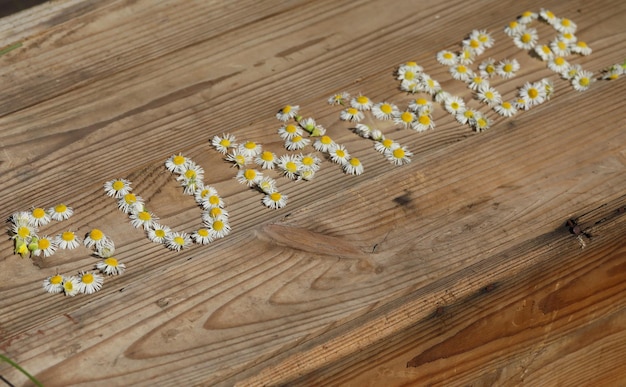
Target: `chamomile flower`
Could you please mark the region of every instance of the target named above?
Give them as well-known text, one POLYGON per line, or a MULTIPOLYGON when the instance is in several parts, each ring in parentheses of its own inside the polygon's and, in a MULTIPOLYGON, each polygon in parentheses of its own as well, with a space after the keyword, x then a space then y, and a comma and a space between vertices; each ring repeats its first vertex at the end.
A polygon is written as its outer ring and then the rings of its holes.
POLYGON ((247 156, 242 153, 237 149, 234 149, 229 152, 225 157, 226 161, 232 162, 234 167, 235 166, 239 168, 243 168, 253 160, 253 157, 249 156, 247 156))
POLYGON ((434 97, 435 101, 441 104, 441 103, 445 103, 443 102, 452 95, 452 94, 446 91, 442 90, 440 90, 434 97))
POLYGON ((262 145, 252 141, 246 141, 238 146, 238 150, 240 153, 246 157, 253 158, 260 154, 262 151, 262 145))
POLYGON ((111 197, 117 198, 121 198, 125 195, 131 192, 132 189, 130 181, 123 179, 117 179, 106 182, 104 185, 104 188, 107 195, 111 197))
POLYGON ((301 119, 298 123, 302 129, 303 129, 309 133, 313 133, 316 129, 317 125, 316 121, 312 118, 308 117, 310 118, 301 119))
POLYGON ((329 136, 325 135, 324 135, 316 139, 316 140, 313 145, 314 148, 318 151, 326 153, 327 152, 333 147, 337 145, 336 144, 329 136))
POLYGON ((353 156, 350 160, 342 165, 343 169, 346 174, 353 175, 360 175, 364 172, 364 168, 362 164, 358 158, 354 157, 353 156))
POLYGON ((87 294, 92 294, 98 291, 102 288, 103 281, 103 277, 99 274, 94 272, 80 272, 78 278, 78 284, 79 292, 87 294))
POLYGON ((299 110, 299 106, 297 105, 286 105, 276 114, 276 118, 281 121, 285 122, 297 116, 299 110))
POLYGON ((537 19, 538 18, 538 14, 534 12, 529 11, 525 11, 518 17, 517 21, 522 24, 528 24, 537 19))
POLYGON ((578 41, 578 42, 571 44, 570 45, 571 52, 582 55, 586 56, 591 54, 592 53, 592 49, 583 41, 578 41))
POLYGON ((381 130, 375 129, 376 130, 372 130, 370 134, 370 138, 375 141, 381 141, 385 138, 381 130))
POLYGON ((281 170, 286 177, 290 179, 296 179, 298 174, 300 170, 300 163, 295 155, 282 155, 278 160, 277 166, 281 170))
POLYGON ((223 238, 229 234, 231 230, 231 228, 227 220, 221 219, 210 219, 204 222, 209 233, 210 238, 214 240, 217 239, 223 238))
POLYGON ((203 220, 206 221, 210 218, 215 219, 227 219, 228 217, 228 212, 222 208, 218 207, 214 207, 212 208, 204 211, 202 217, 203 220))
POLYGON ((350 98, 350 94, 347 92, 341 92, 336 94, 335 94, 328 98, 328 104, 333 105, 342 105, 346 104, 346 101, 350 98))
POLYGON ((59 248, 64 249, 74 249, 80 245, 80 240, 73 231, 65 231, 55 237, 55 243, 59 248))
POLYGON ((550 48, 554 55, 564 57, 570 55, 571 51, 571 47, 569 43, 567 41, 560 39, 556 38, 550 42, 550 48))
POLYGON ((426 112, 432 112, 434 108, 432 102, 427 100, 427 99, 420 97, 412 100, 408 105, 408 109, 418 114, 426 112))
POLYGON ((38 231, 37 228, 28 224, 21 224, 23 225, 14 224, 11 228, 13 234, 12 239, 20 238, 26 240, 32 236, 36 235, 38 231))
POLYGON ((474 128, 475 131, 479 132, 483 131, 487 129, 491 126, 491 121, 486 116, 481 113, 477 113, 479 114, 475 114, 474 118, 470 121, 470 125, 474 128))
POLYGON ((223 200, 215 188, 209 186, 205 186, 201 193, 201 198, 196 197, 197 202, 205 209, 208 209, 216 207, 224 208, 225 204, 223 200))
POLYGON ((203 186, 203 182, 204 172, 203 168, 196 164, 191 161, 181 172, 181 173, 177 178, 178 181, 180 181, 182 186, 185 187, 184 194, 190 195, 194 195, 196 190, 203 186))
POLYGON ((373 103, 370 98, 364 95, 359 95, 359 96, 351 99, 350 103, 351 107, 355 108, 361 111, 369 111, 373 105, 373 103))
POLYGON ((566 42, 571 45, 572 44, 576 43, 577 39, 577 38, 574 34, 570 33, 561 33, 563 34, 559 34, 558 39, 562 40, 566 42))
POLYGON ((282 126, 278 129, 278 133, 280 137, 280 138, 284 140, 291 139, 296 136, 302 136, 303 132, 302 129, 297 126, 293 124, 287 124, 282 126))
POLYGON ((56 274, 45 279, 42 284, 45 291, 49 293, 55 294, 60 293, 64 290, 63 285, 64 278, 60 274, 56 274))
POLYGON ((313 171, 315 172, 319 170, 321 161, 317 156, 311 154, 307 154, 305 155, 299 155, 298 158, 301 168, 302 171, 313 171))
POLYGON ((464 82, 468 80, 473 76, 473 72, 467 66, 462 64, 458 64, 449 68, 449 71, 452 77, 457 80, 464 81, 464 82))
POLYGON ((399 147, 399 144, 393 140, 389 138, 384 138, 379 141, 375 141, 374 146, 375 150, 379 152, 384 154, 386 152, 397 147, 399 147))
POLYGON ((457 56, 454 52, 447 50, 442 50, 437 53, 436 58, 439 63, 446 66, 453 66, 457 64, 457 56))
POLYGON ((569 33, 573 34, 576 32, 577 26, 572 20, 565 18, 557 18, 553 26, 558 32, 565 33, 569 33))
POLYGON ((402 81, 403 82, 415 82, 419 76, 420 72, 415 71, 413 68, 404 66, 402 66, 398 69, 397 74, 397 79, 402 81))
POLYGON ((310 140, 299 135, 296 135, 290 139, 286 139, 284 144, 286 149, 290 151, 300 150, 309 145, 311 141, 310 140))
POLYGON ((431 95, 434 95, 441 90, 441 86, 440 86, 439 82, 433 79, 429 76, 423 73, 420 77, 419 84, 419 89, 424 92, 431 95))
POLYGON ((68 219, 73 215, 73 209, 65 204, 58 204, 58 205, 48 208, 47 212, 51 219, 58 221, 62 221, 68 219))
POLYGON ((340 119, 344 121, 359 122, 364 118, 364 116, 363 112, 355 108, 351 107, 341 111, 340 115, 340 119))
POLYGON ((229 149, 237 147, 235 136, 227 133, 225 133, 220 136, 217 135, 213 137, 211 142, 213 147, 220 153, 225 154, 227 153, 229 149))
POLYGON ((510 60, 506 59, 499 62, 496 66, 496 74, 506 79, 514 77, 516 72, 520 69, 519 62, 515 59, 510 60))
POLYGON ((479 71, 481 75, 485 78, 489 78, 495 75, 496 75, 496 63, 495 59, 489 58, 479 64, 479 71))
POLYGON ((401 125, 405 128, 406 128, 410 127, 417 117, 415 113, 411 111, 407 110, 408 111, 398 112, 394 117, 394 123, 397 124, 401 125))
POLYGON ((108 257, 100 261, 96 264, 96 268, 106 275, 122 275, 126 268, 125 264, 119 262, 116 258, 112 257, 108 257))
POLYGON ((514 100, 514 107, 519 110, 528 110, 532 107, 533 103, 524 98, 520 97, 519 97, 514 100))
POLYGON ((388 120, 392 119, 395 113, 398 112, 398 108, 395 104, 387 102, 381 102, 372 106, 372 113, 377 119, 382 120, 388 120))
POLYGON ((624 72, 624 70, 621 65, 617 64, 618 65, 613 65, 603 71, 602 79, 607 80, 614 80, 619 78, 624 72))
POLYGON ((30 217, 29 212, 25 211, 19 211, 14 213, 9 217, 8 221, 14 225, 15 226, 25 226, 30 225, 30 217))
POLYGON ((166 168, 171 172, 180 173, 191 160, 179 153, 178 155, 174 155, 167 159, 165 163, 166 168))
POLYGON ((411 124, 410 128, 419 132, 425 131, 429 129, 433 129, 435 127, 435 123, 430 114, 423 113, 419 115, 416 118, 411 124))
POLYGON ((141 211, 144 206, 144 202, 142 198, 132 193, 128 193, 118 200, 118 208, 123 212, 129 214, 135 212, 141 211))
POLYGON ((350 154, 349 153, 343 145, 335 145, 337 146, 333 147, 329 150, 329 154, 332 161, 338 164, 342 165, 346 163, 350 158, 350 154))
POLYGON ((553 83, 550 79, 546 78, 544 78, 540 81, 543 86, 544 86, 545 93, 546 95, 544 99, 549 100, 554 93, 554 87, 553 83))
POLYGON ((170 232, 165 238, 166 246, 170 249, 175 251, 179 251, 190 246, 192 242, 190 237, 187 233, 181 232, 170 232))
POLYGON ((130 218, 131 225, 136 228, 142 227, 146 230, 152 228, 153 225, 158 218, 155 215, 148 211, 144 210, 139 212, 131 213, 130 218))
POLYGON ((259 182, 263 175, 261 172, 255 169, 243 169, 239 170, 235 178, 236 178, 239 183, 247 185, 249 187, 253 187, 259 182))
POLYGON ((479 101, 483 102, 490 106, 494 106, 500 104, 502 100, 500 93, 496 89, 492 87, 484 87, 480 89, 476 95, 479 101))
POLYGON ((414 155, 403 146, 398 146, 394 148, 386 150, 384 154, 388 160, 396 165, 402 165, 410 163, 411 161, 410 157, 414 155))
POLYGON ((276 209, 282 208, 286 206, 288 197, 285 195, 277 191, 270 193, 266 194, 262 200, 264 205, 269 208, 276 209))
POLYGON ((49 223, 51 219, 50 215, 46 213, 45 209, 38 207, 34 207, 29 213, 29 223, 34 226, 37 227, 43 226, 49 223))
POLYGON ((363 138, 370 138, 370 137, 372 130, 369 126, 364 124, 358 123, 355 127, 355 131, 357 135, 361 136, 363 138))
POLYGON ((56 252, 57 247, 56 243, 54 239, 47 236, 42 236, 37 238, 37 249, 33 252, 37 257, 42 251, 44 257, 48 257, 52 255, 56 252))
POLYGON ((275 192, 276 190, 276 181, 272 178, 268 176, 264 176, 258 184, 257 187, 263 192, 267 194, 268 193, 275 192))
POLYGON ((555 56, 551 58, 550 58, 548 62, 548 68, 553 71, 557 73, 562 73, 568 70, 570 66, 569 62, 566 59, 561 56, 555 56))
POLYGON ((460 123, 462 124, 466 124, 473 120, 474 118, 478 113, 476 110, 472 109, 464 109, 466 110, 460 112, 455 115, 455 119, 460 123))
POLYGON ((515 45, 519 48, 523 50, 530 50, 534 48, 537 42, 538 38, 538 34, 536 29, 532 28, 523 28, 513 35, 513 41, 515 45))
POLYGON ((115 252, 115 247, 113 241, 109 239, 104 244, 97 246, 94 252, 95 254, 96 255, 102 258, 107 258, 113 256, 115 252))
POLYGON ((148 237, 152 242, 162 244, 166 243, 167 240, 172 231, 169 227, 157 223, 153 223, 151 227, 147 231, 148 237))
POLYGON ((589 71, 582 70, 572 79, 571 83, 575 90, 580 91, 586 91, 595 80, 593 77, 593 73, 589 71))
POLYGON ((476 56, 478 55, 477 52, 469 47, 463 47, 461 51, 459 52, 457 60, 458 64, 466 65, 466 66, 471 64, 473 63, 476 56))
POLYGON ((90 232, 86 234, 85 238, 83 240, 83 244, 88 248, 92 247, 97 248, 102 245, 106 243, 109 239, 100 229, 94 228, 90 232))
POLYGON ((79 279, 74 276, 70 276, 68 277, 63 277, 63 291, 66 296, 68 296, 72 297, 79 293, 80 287, 79 283, 79 279))
POLYGON ((519 97, 523 99, 528 102, 531 106, 540 104, 544 102, 546 93, 545 92, 545 87, 540 82, 536 82, 532 83, 526 82, 519 92, 519 97))
POLYGON ((515 107, 511 102, 507 101, 504 101, 498 105, 494 106, 493 110, 500 115, 504 117, 510 117, 516 114, 517 113, 517 109, 515 107))
POLYGON ((462 46, 464 49, 468 49, 472 51, 476 56, 480 55, 484 52, 485 48, 481 41, 476 38, 470 37, 469 38, 462 41, 462 46))
POLYGON ((519 33, 525 28, 525 24, 520 23, 516 20, 509 22, 504 29, 504 33, 509 36, 512 37, 519 33))
POLYGON ((304 169, 300 171, 298 177, 300 180, 304 180, 308 181, 312 180, 316 172, 316 171, 309 169, 304 170, 304 169))
POLYGON ((445 109, 448 113, 456 115, 458 112, 465 109, 465 103, 463 99, 460 97, 451 95, 444 101, 444 105, 445 109))
POLYGON ((562 78, 567 80, 571 80, 579 74, 583 69, 581 65, 577 64, 572 64, 565 71, 560 74, 562 78))
POLYGON ((475 91, 483 87, 488 87, 490 86, 489 82, 486 78, 486 77, 481 74, 474 74, 474 75, 469 81, 468 87, 472 90, 475 91))
POLYGON ((273 169, 276 163, 277 159, 276 155, 273 152, 265 150, 267 151, 264 151, 259 155, 255 158, 255 163, 260 166, 264 169, 273 169))
POLYGON ((544 20, 546 22, 551 25, 554 25, 557 21, 558 20, 554 13, 546 9, 542 8, 539 13, 540 18, 544 20))
POLYGON ((554 55, 549 45, 536 45, 534 49, 535 53, 544 61, 547 61, 551 59, 554 55))
POLYGON ((481 42, 482 45, 486 48, 491 48, 495 42, 493 38, 490 33, 489 33, 485 30, 474 30, 469 34, 470 39, 476 39, 481 42))
POLYGON ((191 237, 195 243, 199 244, 203 244, 203 245, 211 243, 213 240, 210 236, 210 231, 206 228, 201 228, 191 234, 191 237))

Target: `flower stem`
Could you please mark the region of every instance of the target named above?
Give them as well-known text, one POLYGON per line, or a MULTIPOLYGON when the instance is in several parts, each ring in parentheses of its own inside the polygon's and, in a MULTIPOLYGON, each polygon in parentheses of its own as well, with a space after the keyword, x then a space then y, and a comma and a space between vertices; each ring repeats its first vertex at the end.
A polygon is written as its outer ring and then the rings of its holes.
POLYGON ((43 385, 33 376, 16 363, 7 357, 1 354, 0 355, 0 360, 1 360, 9 364, 15 368, 29 378, 35 385, 39 387, 43 387, 43 385))

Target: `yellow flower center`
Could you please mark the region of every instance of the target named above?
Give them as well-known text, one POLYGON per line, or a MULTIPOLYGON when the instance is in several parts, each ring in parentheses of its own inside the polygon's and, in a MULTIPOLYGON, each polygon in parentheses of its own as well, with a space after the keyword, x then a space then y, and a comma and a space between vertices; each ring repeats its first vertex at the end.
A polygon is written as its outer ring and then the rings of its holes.
POLYGON ((42 238, 38 240, 38 248, 44 250, 50 247, 51 244, 49 240, 45 238, 42 238))
POLYGON ((509 27, 510 29, 514 29, 517 28, 518 24, 517 21, 513 21, 509 22, 509 27))
POLYGON ((551 53, 551 49, 547 45, 543 45, 541 49, 542 49, 542 50, 545 54, 549 54, 551 53))
POLYGON ((248 180, 253 180, 255 179, 257 175, 256 171, 252 169, 249 169, 244 172, 244 177, 248 180))
POLYGON ((380 108, 380 109, 383 113, 387 115, 391 113, 392 113, 393 110, 391 105, 387 104, 382 104, 380 108))
POLYGON ((504 108, 507 109, 511 109, 512 107, 511 103, 507 101, 505 101, 500 105, 504 108))
POLYGON ((586 43, 587 42, 579 41, 577 44, 578 47, 582 48, 586 48, 588 47, 586 43))
POLYGON ((208 237, 209 235, 209 231, 207 229, 203 228, 197 231, 198 235, 200 235, 202 237, 208 237))
POLYGON ((406 62, 406 66, 413 67, 417 66, 417 63, 413 61, 408 61, 410 62, 406 62))
POLYGON ((523 33, 520 39, 523 43, 528 43, 532 41, 532 35, 529 33, 523 33))
POLYGON ((303 139, 303 137, 298 135, 297 135, 293 137, 292 142, 297 143, 297 142, 301 142, 303 139))
POLYGON ((354 108, 348 108, 347 110, 348 114, 352 115, 356 115, 358 112, 358 110, 354 108))
POLYGON ((20 227, 19 227, 17 231, 17 235, 22 238, 27 238, 30 234, 30 230, 28 227, 22 226, 20 227))
POLYGON ((561 21, 561 25, 567 27, 569 27, 571 25, 571 21, 569 19, 565 18, 564 17, 561 21))
POLYGON ((533 99, 537 98, 538 94, 539 94, 538 90, 534 88, 530 88, 528 91, 528 96, 533 99))
POLYGON ((503 71, 508 73, 513 71, 513 67, 512 64, 508 63, 506 63, 503 67, 503 71))
POLYGON ((414 117, 412 113, 410 112, 403 112, 401 116, 401 120, 406 123, 408 123, 412 122, 414 117))
POLYGON ((297 132, 297 127, 295 125, 291 124, 290 124, 286 126, 285 129, 286 132, 292 134, 297 132))
POLYGON ((455 101, 451 103, 450 106, 453 110, 458 110, 460 106, 458 102, 455 101))
POLYGON ((494 94, 490 91, 486 91, 484 94, 486 98, 486 99, 490 100, 494 99, 494 94))
POLYGON ((337 149, 335 152, 336 156, 340 158, 344 158, 345 156, 345 152, 341 149, 337 149))
POLYGON ((478 126, 481 127, 486 127, 487 125, 487 121, 483 118, 479 118, 477 121, 478 126))
POLYGON ((583 77, 579 79, 579 84, 582 86, 588 86, 590 82, 589 78, 585 77, 583 77))
POLYGON ((131 204, 136 203, 137 200, 135 195, 131 193, 124 195, 124 199, 127 204, 131 204))
POLYGON ((245 164, 246 160, 245 161, 245 156, 241 155, 236 155, 235 159, 238 164, 245 164))
POLYGON ((562 57, 558 57, 554 59, 554 62, 555 64, 560 66, 564 64, 565 63, 565 59, 562 57))
POLYGON ((32 212, 33 217, 37 218, 35 219, 40 219, 45 217, 45 210, 42 208, 34 208, 32 212))
POLYGON ((186 171, 185 172, 185 177, 188 179, 195 179, 196 177, 196 172, 194 170, 190 169, 186 171))
POLYGON ((267 162, 269 162, 273 160, 274 159, 273 154, 269 151, 263 151, 261 155, 261 159, 267 162))
POLYGON ((471 38, 469 45, 471 47, 475 49, 480 47, 481 45, 481 44, 478 40, 472 39, 471 38))
POLYGON ((369 102, 369 98, 365 96, 360 96, 356 98, 357 103, 362 104, 367 104, 369 102))
POLYGON ((545 12, 545 16, 549 19, 554 19, 555 17, 555 16, 552 12, 548 10, 548 11, 545 12))
POLYGON ((314 160, 313 157, 309 156, 304 156, 301 161, 303 165, 310 166, 314 164, 314 160))
POLYGON ((246 149, 252 150, 256 148, 256 143, 251 141, 249 141, 245 143, 244 146, 246 149))
POLYGON ((212 218, 215 218, 221 215, 222 214, 222 210, 218 207, 215 207, 210 209, 209 214, 212 218))
POLYGON ((460 73, 465 73, 467 72, 467 68, 463 65, 459 65, 458 67, 457 65, 457 71, 460 73))
POLYGON ((283 107, 282 112, 285 114, 287 114, 291 112, 292 108, 290 105, 285 105, 287 106, 283 107))
POLYGON ((201 197, 204 198, 206 197, 207 194, 208 196, 209 190, 207 189, 203 189, 200 194, 201 197))
POLYGON ((473 118, 474 116, 474 115, 473 111, 469 110, 467 110, 462 114, 467 118, 473 118))
POLYGON ((393 145, 393 140, 389 139, 385 139, 381 142, 384 147, 388 149, 393 145))
POLYGON ((289 161, 285 164, 285 169, 289 172, 293 173, 297 172, 297 165, 295 162, 289 161))
POLYGON ((109 257, 104 260, 104 263, 109 266, 117 267, 118 265, 118 263, 117 259, 113 257, 109 257))
POLYGON ((412 80, 415 78, 415 74, 412 71, 408 70, 404 72, 404 79, 407 80, 411 81, 412 80))
POLYGON ((177 155, 173 157, 173 163, 178 166, 184 164, 186 160, 184 156, 180 155, 177 155))
POLYGON ((81 281, 86 284, 90 284, 94 282, 94 278, 93 274, 89 273, 85 273, 87 274, 83 274, 81 278, 81 281))
POLYGON ((91 239, 96 241, 101 240, 104 236, 104 235, 102 231, 98 229, 93 229, 92 231, 91 229, 90 235, 89 235, 91 239))
POLYGON ((532 12, 530 11, 526 11, 522 13, 522 17, 530 17, 532 16, 532 12))
POLYGON ((62 239, 67 242, 73 241, 75 238, 75 236, 73 232, 67 231, 62 233, 62 239))
POLYGON ((73 283, 70 281, 68 281, 63 283, 63 288, 64 286, 65 291, 69 293, 73 291, 73 283))
POLYGON ((493 74, 491 73, 495 72, 495 66, 493 64, 489 64, 485 67, 485 71, 489 74, 493 74))
POLYGON ((325 145, 330 145, 332 143, 332 139, 328 136, 325 135, 320 138, 320 142, 325 145))
POLYGON ((277 202, 281 200, 282 199, 282 195, 280 193, 276 192, 272 193, 269 196, 272 201, 277 202))
POLYGON ((485 34, 481 34, 478 36, 478 40, 483 43, 485 43, 489 41, 489 37, 485 34))
POLYGON ((445 52, 443 55, 444 58, 447 59, 453 59, 454 55, 453 53, 449 52, 445 52))
POLYGON ((352 166, 356 167, 360 165, 361 164, 359 159, 355 157, 353 157, 349 162, 352 166))
POLYGON ((220 145, 224 147, 229 147, 231 145, 231 141, 229 139, 225 138, 220 140, 220 145))
POLYGON ((180 236, 175 236, 173 240, 177 245, 183 246, 185 243, 185 242, 184 238, 180 236))
POLYGON ((425 125, 429 125, 431 122, 430 117, 426 115, 420 115, 419 120, 420 124, 425 125))
POLYGON ((397 148, 392 152, 394 157, 395 158, 400 159, 405 157, 405 151, 401 148, 397 148))
POLYGON ((418 106, 419 105, 423 106, 428 104, 428 101, 424 98, 418 98, 420 99, 416 99, 415 102, 418 106))
POLYGON ((218 205, 220 203, 220 199, 217 195, 213 195, 209 197, 209 200, 208 200, 211 205, 218 205))
POLYGON ((51 284, 56 285, 57 285, 63 282, 63 278, 62 276, 57 274, 57 275, 52 276, 49 281, 51 284))
POLYGON ((124 188, 125 185, 123 181, 119 180, 117 180, 112 184, 112 188, 116 191, 118 191, 124 188))
POLYGON ((142 211, 137 214, 138 219, 139 219, 143 221, 148 221, 152 219, 151 215, 149 212, 145 211, 142 211))
POLYGON ((58 213, 63 213, 67 211, 67 206, 63 204, 60 204, 54 207, 54 211, 58 213))
POLYGON ((156 236, 159 238, 164 238, 166 235, 165 231, 162 229, 157 229, 154 231, 156 236))
POLYGON ((215 231, 220 231, 224 229, 224 223, 221 221, 219 220, 215 220, 217 221, 214 221, 212 226, 215 231))
POLYGON ((559 41, 558 40, 557 45, 560 50, 565 50, 567 47, 567 43, 563 41, 559 41))

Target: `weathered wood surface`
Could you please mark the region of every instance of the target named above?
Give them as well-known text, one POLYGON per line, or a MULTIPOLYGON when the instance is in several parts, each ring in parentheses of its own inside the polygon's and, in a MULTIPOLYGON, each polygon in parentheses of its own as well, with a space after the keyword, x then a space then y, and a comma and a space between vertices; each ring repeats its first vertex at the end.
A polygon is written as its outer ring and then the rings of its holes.
MULTIPOLYGON (((0 349, 47 385, 428 385, 618 385, 626 380, 626 242, 626 181, 625 80, 598 82, 584 94, 575 91, 539 62, 516 48, 501 29, 523 11, 547 8, 578 23, 577 35, 594 49, 593 54, 575 61, 595 72, 626 59, 626 4, 612 1, 525 2, 353 1, 98 1, 67 0, 50 3, 0 20, 0 48, 20 41, 23 46, 0 57, 2 86, 0 94, 0 214, 4 219, 17 210, 66 202, 77 211, 70 220, 46 228, 48 235, 69 228, 83 233, 96 226, 111 235, 128 270, 123 276, 107 279, 100 293, 71 298, 43 293, 40 283, 48 275, 86 270, 95 264, 87 249, 58 253, 42 262, 16 257, 8 236, 0 242, 0 349), (384 131, 416 153, 411 165, 394 168, 372 149, 370 141, 354 136, 325 98, 341 90, 406 106, 411 97, 399 91, 392 72, 398 64, 414 59, 447 90, 470 100, 471 93, 434 60, 437 50, 458 48, 461 40, 474 28, 493 32, 497 44, 482 57, 517 58, 523 67, 518 76, 495 85, 510 98, 524 82, 551 76, 557 92, 551 101, 511 118, 496 118, 492 129, 476 134, 438 108, 435 130, 423 133, 386 126, 384 131), (261 207, 259 194, 235 182, 232 170, 208 144, 212 135, 229 132, 282 153, 274 112, 287 103, 300 105, 304 114, 325 125, 333 137, 361 159, 366 167, 364 175, 350 178, 327 161, 313 182, 278 181, 291 200, 285 209, 274 211, 261 207), (207 169, 206 182, 216 186, 226 201, 234 232, 222 241, 174 253, 148 241, 102 192, 104 181, 127 177, 165 224, 186 232, 200 226, 200 210, 163 168, 163 160, 181 151, 207 169), (573 216, 593 235, 584 249, 563 224, 573 216)), ((28 382, 24 375, 0 363, 0 375, 18 386, 28 382)))

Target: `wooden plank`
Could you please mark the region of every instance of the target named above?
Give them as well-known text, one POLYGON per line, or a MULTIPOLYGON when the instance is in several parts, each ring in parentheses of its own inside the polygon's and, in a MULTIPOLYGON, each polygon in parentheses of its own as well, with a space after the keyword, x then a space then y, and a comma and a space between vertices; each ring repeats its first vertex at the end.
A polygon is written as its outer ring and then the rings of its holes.
MULTIPOLYGON (((88 269, 96 262, 84 248, 30 261, 13 255, 10 238, 0 241, 0 349, 48 385, 136 385, 173 384, 232 385, 323 384, 384 385, 421 384, 568 384, 573 381, 612 385, 625 378, 626 369, 616 361, 624 354, 624 232, 626 142, 623 80, 597 82, 586 93, 577 92, 537 60, 517 50, 501 28, 523 11, 547 8, 578 23, 578 37, 588 42, 595 52, 575 61, 593 72, 624 60, 623 6, 604 1, 503 3, 461 2, 373 1, 201 2, 101 1, 56 1, 0 21, 1 42, 23 42, 23 46, 0 57, 5 88, 0 95, 1 213, 6 219, 14 211, 66 202, 77 210, 71 219, 44 229, 52 235, 69 228, 82 234, 97 226, 112 237, 128 270, 122 276, 107 279, 100 293, 71 298, 43 293, 40 283, 48 275, 88 269), (406 106, 412 97, 400 91, 392 73, 398 64, 414 59, 447 90, 470 101, 471 93, 434 60, 439 49, 454 49, 473 28, 493 31, 497 45, 483 57, 517 58, 523 66, 517 77, 495 84, 510 99, 522 83, 550 76, 557 92, 551 101, 511 118, 492 117, 495 125, 485 133, 474 133, 439 108, 435 113, 436 129, 422 134, 381 122, 381 129, 415 153, 412 164, 394 168, 372 149, 372 142, 355 136, 326 100, 334 92, 345 90, 406 106), (286 103, 301 105, 302 111, 327 127, 330 135, 362 160, 366 169, 362 176, 347 176, 326 160, 313 182, 278 180, 290 200, 287 208, 272 212, 260 204, 261 196, 233 180, 235 172, 208 143, 213 135, 229 132, 284 154, 274 113, 286 103), (175 253, 149 242, 103 192, 102 183, 116 177, 126 177, 164 223, 186 232, 201 227, 201 212, 164 168, 163 160, 181 151, 206 169, 206 181, 224 195, 234 232, 221 241, 175 253), (563 224, 574 216, 593 235, 584 249, 563 224), (10 32, 19 15, 28 23, 12 38, 10 32)), ((14 384, 25 383, 26 377, 2 363, 0 373, 14 384)), ((541 40, 548 40, 548 29, 539 28, 541 40)))

